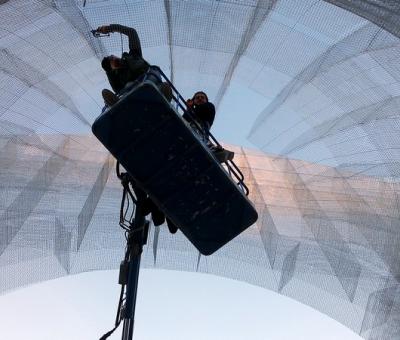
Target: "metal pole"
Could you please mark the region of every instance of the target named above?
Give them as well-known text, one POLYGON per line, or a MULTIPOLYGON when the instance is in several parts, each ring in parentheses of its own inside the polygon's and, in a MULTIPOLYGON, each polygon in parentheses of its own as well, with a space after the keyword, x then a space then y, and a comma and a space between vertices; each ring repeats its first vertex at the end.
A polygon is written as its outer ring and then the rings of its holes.
POLYGON ((141 255, 143 246, 146 242, 148 230, 143 212, 142 204, 143 200, 146 196, 140 189, 136 189, 135 193, 138 199, 136 203, 134 222, 133 227, 128 236, 128 250, 129 254, 128 267, 128 279, 126 289, 126 297, 125 308, 123 314, 124 323, 123 327, 122 340, 132 340, 133 336, 135 311, 139 276, 141 255))
POLYGON ((132 257, 134 258, 130 257, 129 264, 129 273, 127 286, 126 290, 126 301, 124 313, 124 324, 122 340, 132 340, 133 334, 133 330, 135 311, 137 294, 139 274, 140 264, 140 259, 141 255, 139 254, 132 257))

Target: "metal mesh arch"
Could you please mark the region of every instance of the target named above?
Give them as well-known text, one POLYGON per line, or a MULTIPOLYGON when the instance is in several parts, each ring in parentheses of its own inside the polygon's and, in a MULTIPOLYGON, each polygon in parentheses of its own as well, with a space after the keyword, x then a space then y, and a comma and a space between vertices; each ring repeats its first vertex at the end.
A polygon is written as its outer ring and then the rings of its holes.
POLYGON ((0 3, 0 292, 4 293, 40 281, 90 270, 117 268, 124 250, 124 237, 117 224, 122 190, 113 170, 114 161, 91 135, 90 126, 103 106, 100 89, 109 87, 99 62, 105 55, 121 53, 121 47, 127 48, 127 39, 116 34, 96 40, 88 31, 104 24, 117 23, 135 27, 140 34, 145 59, 163 68, 186 97, 200 89, 205 89, 211 101, 218 104, 217 119, 225 119, 223 126, 238 129, 237 134, 248 138, 259 150, 230 145, 250 189, 250 196, 260 216, 256 224, 211 257, 202 257, 180 233, 171 236, 165 227, 152 228, 142 261, 145 267, 204 272, 245 281, 296 299, 334 318, 367 339, 400 339, 400 315, 399 134, 400 82, 399 6, 396 1, 246 0, 241 1, 167 0, 146 1, 94 0, 80 1, 11 0, 0 3), (255 106, 249 101, 241 119, 253 127, 247 131, 230 122, 226 104, 237 94, 236 87, 260 96, 266 104, 262 112, 253 112, 255 106))

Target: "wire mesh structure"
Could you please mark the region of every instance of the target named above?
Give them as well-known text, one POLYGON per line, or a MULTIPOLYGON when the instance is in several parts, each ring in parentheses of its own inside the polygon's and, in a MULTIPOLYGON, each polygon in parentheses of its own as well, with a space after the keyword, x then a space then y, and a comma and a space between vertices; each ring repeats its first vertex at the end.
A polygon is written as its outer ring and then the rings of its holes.
POLYGON ((400 5, 397 1, 295 0, 192 1, 172 0, 139 1, 117 0, 7 0, 0 3, 0 293, 41 281, 91 270, 117 268, 124 251, 125 238, 118 226, 121 187, 114 173, 115 161, 90 134, 90 126, 102 108, 101 89, 109 86, 100 65, 101 58, 110 54, 119 55, 128 42, 123 36, 95 39, 89 31, 103 24, 117 23, 135 27, 139 33, 146 59, 162 68, 186 96, 203 88, 221 111, 233 85, 239 85, 263 97, 267 104, 245 133, 259 151, 232 146, 260 217, 256 224, 211 257, 202 257, 180 232, 171 237, 166 227, 152 228, 142 261, 144 267, 183 270, 214 274, 248 282, 296 299, 332 317, 367 339, 400 339, 400 152, 400 100, 400 5))

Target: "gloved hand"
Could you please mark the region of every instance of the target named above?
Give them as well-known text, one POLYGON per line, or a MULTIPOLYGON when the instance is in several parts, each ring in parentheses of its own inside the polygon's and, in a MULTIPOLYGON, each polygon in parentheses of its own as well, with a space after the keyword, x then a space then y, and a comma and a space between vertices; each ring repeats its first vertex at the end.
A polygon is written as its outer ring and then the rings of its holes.
POLYGON ((106 25, 102 26, 100 26, 95 30, 98 32, 103 34, 107 34, 111 32, 110 26, 106 25))

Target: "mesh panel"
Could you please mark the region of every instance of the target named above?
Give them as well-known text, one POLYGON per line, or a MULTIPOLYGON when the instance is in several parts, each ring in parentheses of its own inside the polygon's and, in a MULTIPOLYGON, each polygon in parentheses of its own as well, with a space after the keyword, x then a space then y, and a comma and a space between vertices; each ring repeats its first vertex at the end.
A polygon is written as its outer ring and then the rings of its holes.
MULTIPOLYGON (((242 1, 166 0, 149 1, 0 0, 0 269, 0 292, 6 292, 36 282, 90 270, 117 268, 124 252, 125 238, 117 223, 122 190, 113 170, 114 161, 89 133, 91 124, 103 105, 100 89, 109 86, 99 62, 108 54, 120 55, 128 46, 127 38, 118 34, 105 38, 94 38, 89 31, 104 24, 117 23, 135 27, 140 36, 144 57, 170 74, 177 88, 187 97, 203 88, 214 103, 229 102, 230 85, 243 86, 263 97, 267 106, 261 110, 250 131, 237 128, 237 133, 247 134, 259 151, 229 145, 250 189, 250 197, 259 214, 258 222, 211 257, 201 256, 180 232, 171 236, 165 226, 152 227, 142 260, 142 266, 210 273, 248 282, 293 298, 329 315, 367 339, 400 339, 399 182, 399 109, 400 83, 399 4, 395 1, 246 0, 242 1)), ((255 117, 253 103, 246 103, 250 115, 244 117, 255 117)))

